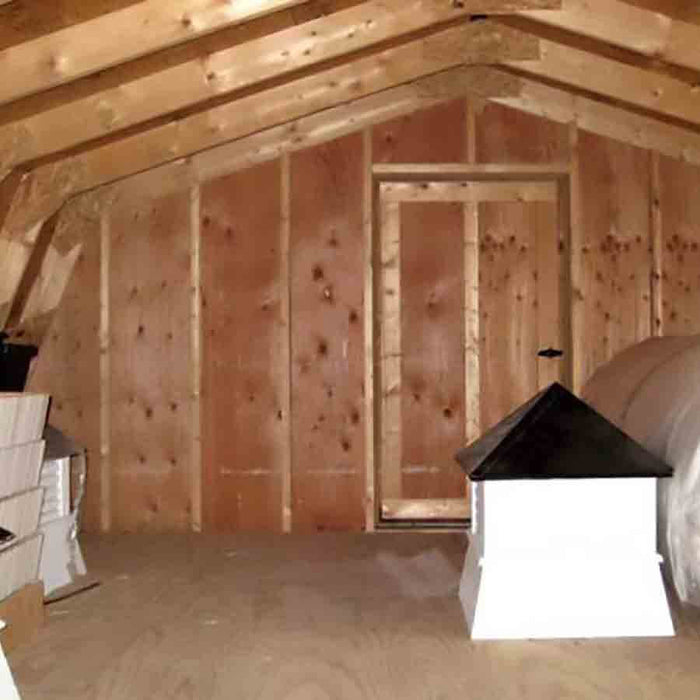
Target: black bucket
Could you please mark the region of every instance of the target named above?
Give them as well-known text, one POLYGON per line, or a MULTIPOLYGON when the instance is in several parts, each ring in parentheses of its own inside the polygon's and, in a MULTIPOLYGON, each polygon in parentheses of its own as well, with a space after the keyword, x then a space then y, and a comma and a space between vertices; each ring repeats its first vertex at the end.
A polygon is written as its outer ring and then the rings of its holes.
POLYGON ((24 390, 25 385, 31 361, 38 353, 37 347, 30 345, 22 345, 6 343, 4 334, 0 334, 0 391, 9 392, 20 392, 24 390))

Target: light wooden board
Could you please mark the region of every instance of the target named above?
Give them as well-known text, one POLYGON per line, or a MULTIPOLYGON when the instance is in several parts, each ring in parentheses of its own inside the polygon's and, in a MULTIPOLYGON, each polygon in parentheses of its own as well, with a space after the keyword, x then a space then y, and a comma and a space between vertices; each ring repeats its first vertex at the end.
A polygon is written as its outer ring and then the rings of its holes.
POLYGON ((291 159, 291 227, 290 260, 291 271, 292 463, 293 522, 295 530, 360 529, 364 526, 364 401, 363 262, 363 156, 362 135, 358 134, 294 154, 291 159))
POLYGON ((111 416, 110 441, 112 525, 118 531, 189 529, 191 522, 191 487, 190 483, 191 437, 190 307, 189 286, 190 269, 189 197, 187 190, 178 196, 121 203, 111 211, 111 259, 109 283, 111 416))
MULTIPOLYGON (((0 171, 39 158, 59 153, 94 139, 113 135, 126 128, 184 109, 246 89, 304 70, 308 72, 326 61, 353 53, 402 36, 467 15, 466 7, 426 0, 409 3, 398 0, 370 1, 357 6, 214 53, 166 69, 68 103, 0 126, 0 142, 15 145, 0 154, 0 171)), ((284 5, 278 0, 273 4, 284 5)))
POLYGON ((83 503, 83 523, 86 529, 96 532, 100 526, 101 475, 100 454, 100 344, 99 340, 100 312, 100 220, 94 217, 71 217, 69 207, 55 234, 60 237, 64 225, 70 226, 74 235, 80 230, 83 235, 82 248, 63 298, 43 341, 28 384, 30 390, 46 392, 53 397, 49 421, 87 449, 88 468, 87 489, 83 503))
POLYGON ((465 405, 464 389, 463 316, 463 209, 461 203, 403 203, 400 208, 401 254, 401 431, 402 437, 401 498, 456 498, 464 495, 464 476, 454 460, 454 453, 464 445, 465 405))
POLYGON ((579 369, 577 374, 582 382, 599 366, 630 345, 650 336, 652 251, 649 228, 650 216, 650 161, 649 152, 580 131, 578 143, 580 176, 580 219, 581 235, 579 257, 581 330, 585 339, 579 344, 580 354, 576 359, 579 369))
POLYGON ((663 295, 661 303, 662 327, 665 335, 687 335, 700 332, 700 305, 698 298, 700 287, 700 228, 698 224, 700 213, 700 201, 697 195, 700 184, 700 168, 683 164, 662 156, 659 163, 659 192, 662 241, 661 269, 663 289, 663 295))
POLYGON ((4 600, 0 601, 0 620, 5 621, 7 625, 0 633, 0 643, 5 654, 9 654, 18 648, 32 641, 45 622, 44 604, 43 600, 44 592, 43 582, 37 581, 28 584, 4 600))
POLYGON ((276 161, 212 181, 202 188, 203 375, 202 379, 203 513, 205 528, 213 531, 248 530, 282 531, 282 467, 289 447, 284 418, 287 409, 284 403, 284 363, 280 348, 284 332, 282 302, 285 282, 280 277, 280 163, 276 161))
POLYGON ((305 0, 259 0, 254 3, 221 3, 214 0, 150 0, 58 31, 0 52, 0 69, 7 77, 0 89, 0 104, 86 76, 127 61, 247 20, 298 4, 305 0))

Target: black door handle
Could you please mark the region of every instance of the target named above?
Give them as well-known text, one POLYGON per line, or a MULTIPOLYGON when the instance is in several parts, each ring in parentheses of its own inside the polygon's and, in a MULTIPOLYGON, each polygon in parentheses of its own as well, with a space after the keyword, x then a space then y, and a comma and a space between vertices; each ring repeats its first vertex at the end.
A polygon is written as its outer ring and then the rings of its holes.
POLYGON ((564 354, 562 350, 549 347, 541 350, 537 353, 539 357, 552 358, 560 357, 564 354))

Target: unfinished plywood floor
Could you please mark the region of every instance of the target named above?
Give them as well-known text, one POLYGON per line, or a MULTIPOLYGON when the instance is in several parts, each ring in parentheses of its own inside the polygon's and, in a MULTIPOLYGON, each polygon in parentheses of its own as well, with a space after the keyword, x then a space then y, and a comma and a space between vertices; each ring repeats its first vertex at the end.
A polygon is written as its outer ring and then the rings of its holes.
POLYGON ((197 699, 316 700, 477 698, 482 699, 643 698, 671 700, 696 697, 700 681, 700 626, 697 613, 682 613, 680 637, 664 640, 471 643, 467 638, 456 591, 465 545, 463 535, 387 534, 370 535, 328 534, 304 537, 242 536, 220 537, 196 536, 84 538, 84 547, 90 570, 101 577, 103 586, 51 606, 47 626, 30 646, 19 649, 9 658, 24 700, 80 700, 197 699))

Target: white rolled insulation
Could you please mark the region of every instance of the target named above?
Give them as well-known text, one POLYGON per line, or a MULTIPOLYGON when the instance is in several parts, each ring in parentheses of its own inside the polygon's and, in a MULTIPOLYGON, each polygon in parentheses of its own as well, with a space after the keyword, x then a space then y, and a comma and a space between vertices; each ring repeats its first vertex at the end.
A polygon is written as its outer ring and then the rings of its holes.
POLYGON ((582 389, 582 398, 624 431, 674 468, 674 477, 660 480, 659 495, 659 548, 670 567, 675 587, 681 600, 700 606, 700 336, 651 338, 624 351, 598 370, 582 389))

